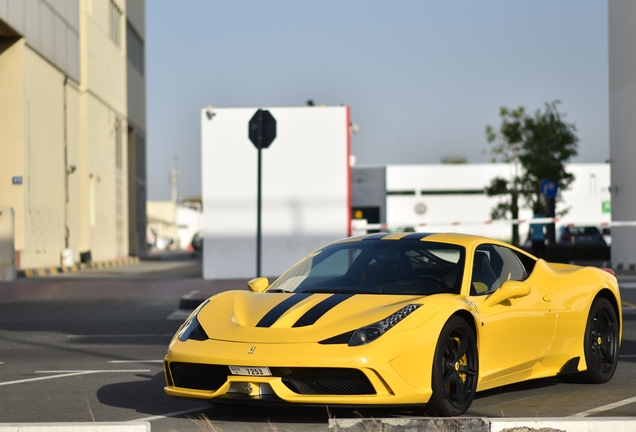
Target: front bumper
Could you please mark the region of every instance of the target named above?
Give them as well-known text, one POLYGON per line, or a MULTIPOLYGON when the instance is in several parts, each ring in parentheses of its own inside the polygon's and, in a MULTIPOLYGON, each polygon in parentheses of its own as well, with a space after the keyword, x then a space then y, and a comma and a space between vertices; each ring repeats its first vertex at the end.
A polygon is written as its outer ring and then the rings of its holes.
POLYGON ((164 391, 171 396, 243 403, 255 402, 333 405, 402 405, 425 404, 432 394, 430 382, 434 344, 413 344, 414 341, 394 341, 390 344, 377 341, 365 346, 351 347, 343 344, 323 345, 316 343, 302 343, 292 344, 264 343, 252 344, 214 340, 182 342, 176 339, 171 343, 164 361, 164 372, 167 384, 164 391), (273 376, 253 376, 233 375, 228 366, 256 367, 269 367, 273 376), (412 347, 405 351, 404 346, 412 347))

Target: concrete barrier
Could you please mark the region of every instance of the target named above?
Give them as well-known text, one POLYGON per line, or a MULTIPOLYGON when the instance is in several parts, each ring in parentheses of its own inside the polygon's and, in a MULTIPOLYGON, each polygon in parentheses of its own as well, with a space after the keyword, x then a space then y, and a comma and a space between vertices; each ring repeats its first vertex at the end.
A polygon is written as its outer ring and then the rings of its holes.
POLYGON ((151 432, 151 427, 149 422, 76 422, 72 423, 0 423, 0 432, 151 432))
POLYGON ((571 418, 510 418, 490 419, 490 432, 531 432, 535 431, 548 432, 631 432, 636 431, 636 418, 632 417, 593 417, 571 418))
POLYGON ((332 432, 411 432, 415 431, 420 432, 489 432, 489 420, 485 418, 437 418, 414 417, 406 418, 369 418, 343 419, 333 418, 329 420, 329 430, 332 432))
POLYGON ((442 418, 410 417, 408 418, 373 418, 343 419, 333 418, 329 420, 329 431, 334 432, 477 432, 632 432, 636 431, 636 418, 626 417, 544 418, 472 418, 468 417, 450 418, 442 418))

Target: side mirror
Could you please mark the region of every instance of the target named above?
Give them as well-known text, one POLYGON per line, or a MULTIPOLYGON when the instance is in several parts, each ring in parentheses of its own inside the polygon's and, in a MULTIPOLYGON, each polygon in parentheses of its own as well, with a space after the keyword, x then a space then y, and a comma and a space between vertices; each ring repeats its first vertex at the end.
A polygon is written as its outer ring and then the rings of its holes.
POLYGON ((532 287, 531 285, 521 281, 515 281, 511 280, 505 282, 492 294, 485 300, 484 304, 488 306, 493 306, 501 303, 505 301, 530 295, 532 287))
POLYGON ((249 286, 250 291, 258 293, 262 293, 263 292, 269 287, 269 283, 268 279, 264 277, 259 277, 261 278, 256 278, 251 280, 247 282, 248 288, 249 286))

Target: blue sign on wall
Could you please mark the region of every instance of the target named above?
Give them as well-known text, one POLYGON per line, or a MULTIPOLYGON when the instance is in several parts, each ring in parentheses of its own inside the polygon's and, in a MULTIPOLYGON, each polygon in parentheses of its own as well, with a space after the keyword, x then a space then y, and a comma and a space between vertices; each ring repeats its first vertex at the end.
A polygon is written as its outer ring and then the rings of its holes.
POLYGON ((23 182, 23 177, 21 176, 16 176, 12 177, 12 184, 17 185, 21 185, 23 182))
POLYGON ((541 193, 545 198, 550 199, 555 198, 558 192, 558 184, 552 181, 553 180, 546 179, 541 183, 540 187, 541 193))

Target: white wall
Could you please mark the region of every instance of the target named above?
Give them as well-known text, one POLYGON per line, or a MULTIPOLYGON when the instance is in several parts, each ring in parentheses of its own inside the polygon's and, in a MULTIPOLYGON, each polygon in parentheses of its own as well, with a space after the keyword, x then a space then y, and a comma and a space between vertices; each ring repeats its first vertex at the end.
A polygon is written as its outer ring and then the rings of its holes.
MULTIPOLYGON (((608 26, 609 30, 609 84, 610 156, 612 169, 611 180, 613 197, 612 218, 617 221, 636 221, 636 171, 633 164, 636 159, 636 119, 636 2, 625 0, 609 0, 608 26)), ((612 267, 617 268, 636 268, 636 227, 616 227, 612 232, 612 267)))
MULTIPOLYGON (((510 224, 496 221, 486 224, 490 219, 491 210, 501 198, 488 196, 484 194, 427 194, 422 191, 450 192, 483 190, 495 176, 509 178, 514 175, 514 165, 504 164, 468 164, 464 165, 387 165, 387 224, 391 227, 414 227, 417 231, 432 232, 461 232, 508 240, 511 236, 510 224), (415 190, 416 195, 390 195, 391 192, 415 190), (423 203, 427 211, 422 214, 416 213, 415 206, 423 203)), ((575 175, 575 181, 562 195, 563 200, 557 203, 557 213, 569 207, 568 213, 558 222, 557 226, 568 223, 597 225, 610 220, 610 213, 602 213, 602 201, 609 201, 610 168, 608 164, 571 164, 566 169, 575 175)), ((527 219, 532 217, 531 209, 522 207, 520 211, 520 219, 527 219)), ((521 224, 520 229, 521 241, 525 240, 529 224, 521 224)))
MULTIPOLYGON (((262 150, 262 273, 266 276, 277 276, 308 253, 324 244, 349 235, 350 194, 349 185, 349 107, 301 107, 296 108, 267 108, 277 121, 277 137, 269 148, 262 150)), ((256 277, 257 171, 257 150, 248 138, 248 122, 258 108, 222 108, 213 110, 215 115, 209 121, 205 109, 201 111, 202 133, 202 181, 204 220, 204 248, 203 271, 205 279, 248 278, 256 277)))

